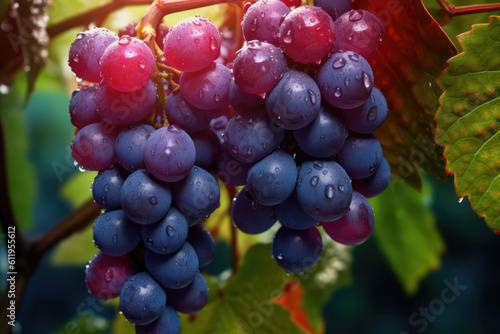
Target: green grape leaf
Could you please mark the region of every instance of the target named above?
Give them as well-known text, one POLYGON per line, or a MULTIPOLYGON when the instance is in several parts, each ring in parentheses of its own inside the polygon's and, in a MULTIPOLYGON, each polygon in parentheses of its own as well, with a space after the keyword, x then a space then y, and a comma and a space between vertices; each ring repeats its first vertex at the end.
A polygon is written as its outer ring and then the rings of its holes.
POLYGON ((181 315, 181 328, 187 333, 207 334, 218 333, 235 333, 242 334, 246 333, 273 334, 301 334, 305 333, 297 324, 291 321, 290 313, 279 305, 274 304, 271 300, 282 294, 282 287, 289 278, 285 272, 276 263, 271 257, 271 245, 257 244, 249 249, 241 263, 238 273, 229 279, 224 287, 217 289, 212 288, 209 293, 216 297, 201 311, 195 315, 187 316, 181 315))
POLYGON ((421 0, 412 1, 356 0, 356 7, 368 10, 377 16, 385 26, 386 35, 380 51, 370 62, 374 73, 375 85, 381 89, 387 100, 390 112, 384 125, 375 134, 382 144, 385 156, 391 167, 392 175, 404 181, 419 190, 423 186, 417 166, 439 180, 446 180, 445 163, 442 157, 442 149, 434 144, 434 126, 433 117, 438 107, 438 101, 441 91, 435 83, 435 78, 446 66, 446 60, 456 54, 455 47, 436 21, 427 12, 421 0))
POLYGON ((323 252, 321 257, 316 266, 304 273, 298 275, 294 277, 300 284, 304 288, 305 292, 302 302, 302 308, 307 313, 310 326, 316 331, 319 331, 321 325, 324 320, 323 315, 323 308, 330 298, 332 292, 351 283, 351 268, 352 260, 351 251, 352 247, 342 245, 333 241, 329 236, 323 237, 323 252))
POLYGON ((455 174, 455 185, 457 196, 461 198, 467 195, 473 208, 480 217, 484 217, 486 222, 493 231, 500 234, 500 117, 500 59, 497 55, 500 51, 500 16, 491 16, 489 24, 474 25, 471 31, 457 37, 465 52, 449 60, 449 67, 438 77, 438 83, 444 92, 440 99, 441 106, 436 115, 437 129, 435 142, 445 147, 444 155, 447 160, 446 167, 448 172, 455 174))
POLYGON ((88 200, 92 198, 92 193, 90 189, 92 183, 98 172, 86 171, 84 172, 78 173, 71 176, 69 180, 65 182, 60 191, 61 193, 61 197, 67 201, 75 208, 83 204, 88 200))
POLYGON ((445 248, 444 244, 435 222, 435 218, 427 206, 431 196, 430 184, 425 183, 420 193, 397 180, 392 180, 388 188, 382 194, 369 199, 375 214, 375 225, 373 234, 379 247, 406 293, 411 294, 416 292, 420 280, 426 276, 429 271, 438 268, 441 263, 441 256, 445 248))

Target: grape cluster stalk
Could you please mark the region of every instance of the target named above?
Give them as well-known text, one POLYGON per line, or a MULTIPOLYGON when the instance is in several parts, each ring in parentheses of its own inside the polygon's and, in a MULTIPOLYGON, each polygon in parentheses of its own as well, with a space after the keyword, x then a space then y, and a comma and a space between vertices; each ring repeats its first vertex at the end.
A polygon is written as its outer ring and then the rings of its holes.
MULTIPOLYGON (((261 0, 245 4, 241 25, 244 44, 231 56, 231 45, 211 21, 200 15, 185 18, 172 27, 164 26, 160 19, 182 2, 156 1, 139 22, 133 22, 115 34, 105 28, 95 28, 78 34, 70 49, 68 61, 74 73, 84 84, 74 92, 70 104, 71 122, 78 130, 72 143, 72 155, 81 169, 100 171, 92 184, 93 199, 103 211, 93 224, 94 242, 99 251, 86 268, 86 282, 90 292, 103 300, 119 297, 119 310, 135 327, 137 333, 178 333, 180 329, 179 313, 192 314, 201 310, 208 301, 208 285, 201 271, 214 259, 215 241, 202 224, 220 205, 220 184, 229 187, 234 198, 231 211, 234 226, 246 234, 260 234, 280 222, 272 244, 272 257, 287 273, 299 273, 316 266, 323 249, 321 226, 327 236, 344 245, 358 245, 368 239, 374 227, 374 213, 367 199, 380 193, 387 187, 390 177, 389 165, 383 157, 381 145, 372 133, 381 126, 388 113, 384 96, 374 85, 373 72, 368 62, 377 52, 384 39, 384 28, 376 16, 362 9, 352 9, 351 1, 316 1, 314 6, 301 5, 295 1, 261 0)), ((211 3, 193 1, 190 6, 211 3)))

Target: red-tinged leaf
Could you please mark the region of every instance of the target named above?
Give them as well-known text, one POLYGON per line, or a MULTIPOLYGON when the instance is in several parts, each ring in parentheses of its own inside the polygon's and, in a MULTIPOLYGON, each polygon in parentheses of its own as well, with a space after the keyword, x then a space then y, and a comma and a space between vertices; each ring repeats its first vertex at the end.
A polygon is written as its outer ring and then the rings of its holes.
POLYGON ((439 106, 438 101, 441 91, 435 83, 435 78, 446 66, 446 60, 456 54, 456 48, 438 24, 427 12, 421 0, 400 1, 396 0, 357 0, 355 7, 365 9, 375 14, 385 26, 386 36, 379 53, 371 61, 375 79, 375 85, 381 89, 387 100, 390 111, 386 123, 375 134, 382 144, 385 156, 390 165, 393 176, 403 180, 420 191, 422 183, 417 167, 440 180, 446 180, 445 163, 442 157, 443 150, 433 143, 435 124, 432 119, 439 106))
POLYGON ((0 41, 2 49, 1 70, 1 74, 0 83, 7 84, 12 76, 24 61, 24 69, 27 73, 27 97, 33 92, 35 82, 40 72, 47 62, 48 58, 48 50, 49 38, 46 29, 49 18, 47 12, 47 8, 52 0, 20 0, 13 3, 8 9, 1 25, 3 32, 0 41))
POLYGON ((455 189, 458 197, 468 196, 472 206, 479 216, 484 217, 492 230, 500 235, 500 59, 498 55, 500 51, 500 16, 491 16, 489 24, 474 25, 471 31, 457 36, 464 52, 449 60, 449 67, 439 76, 438 81, 444 92, 440 99, 441 106, 436 115, 438 126, 436 134, 436 142, 445 147, 444 154, 447 160, 446 167, 448 172, 455 174, 455 189))

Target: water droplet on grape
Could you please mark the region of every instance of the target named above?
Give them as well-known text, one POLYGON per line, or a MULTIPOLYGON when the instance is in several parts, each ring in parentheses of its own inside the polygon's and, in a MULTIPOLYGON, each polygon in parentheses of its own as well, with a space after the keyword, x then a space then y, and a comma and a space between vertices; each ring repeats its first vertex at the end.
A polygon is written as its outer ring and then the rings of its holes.
POLYGON ((311 186, 315 187, 318 183, 319 181, 319 177, 317 176, 313 176, 310 181, 311 186))
POLYGON ((331 199, 335 196, 335 190, 334 186, 330 184, 325 187, 325 194, 326 198, 331 199))
POLYGON ((124 46, 129 44, 132 40, 132 38, 130 36, 126 35, 123 36, 119 38, 121 39, 119 39, 118 44, 124 46))
POLYGON ((170 225, 168 225, 166 229, 166 234, 170 237, 172 238, 173 237, 175 232, 174 228, 170 225))
POLYGON ((369 110, 366 119, 368 120, 366 121, 372 122, 376 120, 377 116, 377 106, 372 106, 369 110))
POLYGON ((346 61, 345 58, 341 57, 339 57, 333 62, 332 67, 335 69, 339 69, 345 66, 346 65, 346 61))
POLYGON ((310 100, 310 101, 312 104, 316 104, 316 94, 311 90, 307 90, 310 100))
POLYGON ((363 72, 363 78, 364 84, 367 89, 372 87, 372 81, 368 74, 363 72))
POLYGON ((118 234, 114 234, 116 235, 113 235, 112 240, 113 243, 117 243, 118 241, 118 234))
POLYGON ((324 166, 323 162, 319 161, 315 161, 313 164, 313 167, 318 170, 321 170, 324 166))
POLYGON ((149 199, 150 204, 152 205, 156 205, 158 202, 158 200, 156 196, 151 196, 149 199))
POLYGON ((334 96, 338 98, 341 97, 342 93, 342 89, 340 87, 336 87, 334 92, 334 96))
POLYGON ((348 77, 346 77, 344 81, 345 86, 349 86, 350 82, 350 78, 348 77))
POLYGON ((354 53, 351 53, 350 52, 349 57, 352 61, 357 62, 359 61, 359 55, 354 53))
POLYGON ((146 241, 146 243, 148 246, 152 246, 153 244, 153 243, 152 239, 148 238, 146 241))
POLYGON ((352 10, 349 15, 349 20, 352 22, 354 22, 359 20, 363 18, 363 12, 360 10, 352 10))
POLYGON ((114 276, 113 269, 111 268, 109 268, 104 275, 104 279, 106 282, 110 282, 112 280, 114 276))
POLYGON ((139 64, 138 62, 140 68, 143 69, 145 69, 145 61, 141 59, 140 61, 139 59, 139 64))
POLYGON ((292 31, 290 30, 289 29, 283 38, 283 42, 287 44, 291 44, 293 42, 292 31))

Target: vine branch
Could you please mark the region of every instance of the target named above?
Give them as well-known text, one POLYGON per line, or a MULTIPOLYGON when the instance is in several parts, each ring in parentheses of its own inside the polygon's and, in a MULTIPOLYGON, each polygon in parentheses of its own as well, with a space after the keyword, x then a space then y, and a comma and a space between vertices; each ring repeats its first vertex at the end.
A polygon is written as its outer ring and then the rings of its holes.
POLYGON ((500 10, 500 3, 485 4, 458 6, 451 4, 444 0, 436 0, 441 8, 447 15, 451 17, 460 15, 464 15, 480 13, 492 11, 500 10))

